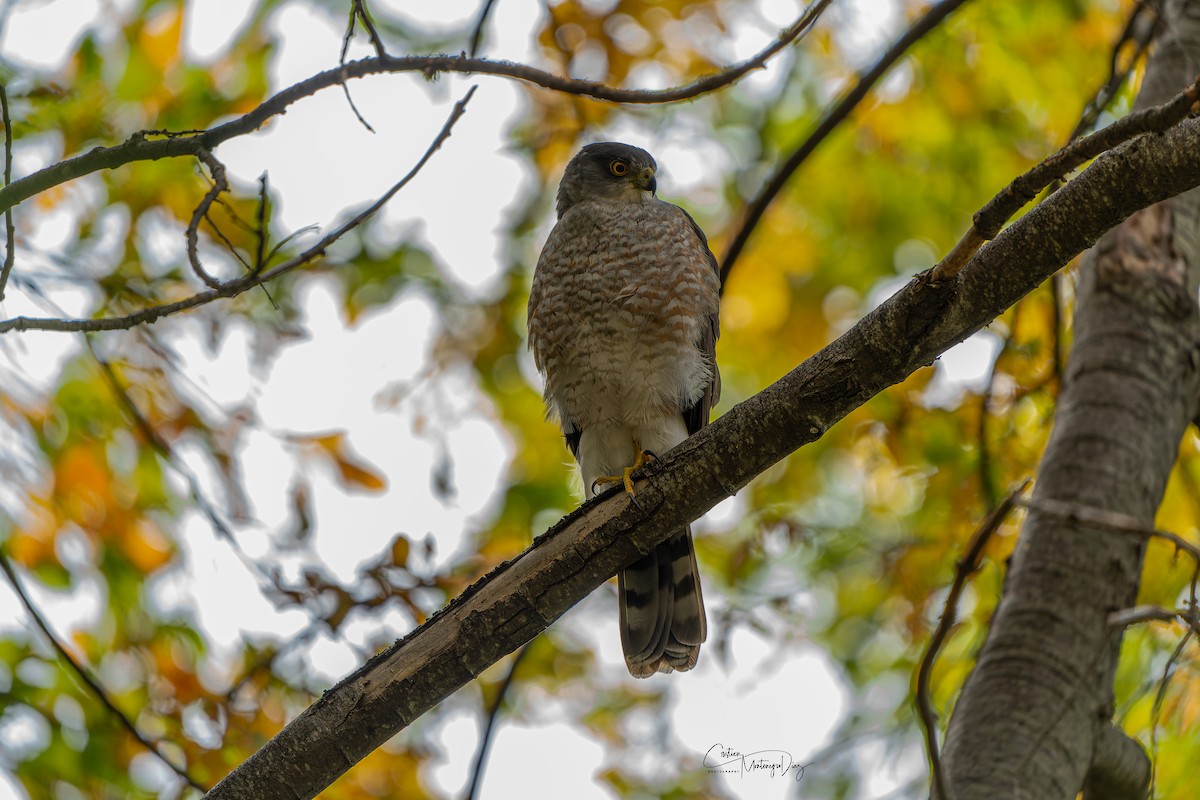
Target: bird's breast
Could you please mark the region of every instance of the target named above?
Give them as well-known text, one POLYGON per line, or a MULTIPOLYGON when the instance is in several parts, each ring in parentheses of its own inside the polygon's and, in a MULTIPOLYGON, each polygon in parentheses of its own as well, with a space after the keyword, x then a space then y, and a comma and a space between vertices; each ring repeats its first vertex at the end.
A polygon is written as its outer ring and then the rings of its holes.
POLYGON ((638 419, 684 408, 698 397, 711 378, 711 369, 697 346, 710 315, 715 313, 715 293, 703 270, 712 271, 690 230, 647 212, 643 203, 624 213, 594 214, 582 219, 565 218, 554 231, 538 266, 537 304, 530 314, 530 337, 547 379, 547 396, 562 413, 581 424, 638 419))

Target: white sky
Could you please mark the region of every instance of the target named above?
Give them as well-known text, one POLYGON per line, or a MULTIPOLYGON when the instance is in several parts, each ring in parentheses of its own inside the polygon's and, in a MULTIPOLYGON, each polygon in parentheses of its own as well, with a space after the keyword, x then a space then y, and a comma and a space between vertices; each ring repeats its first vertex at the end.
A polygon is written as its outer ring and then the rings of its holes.
MULTIPOLYGON (((215 354, 203 347, 200 325, 182 315, 157 324, 171 330, 200 403, 225 413, 253 401, 260 421, 240 454, 258 527, 237 532, 250 557, 266 554, 269 536, 286 521, 293 452, 282 434, 345 430, 352 448, 389 478, 384 495, 348 494, 329 474, 315 478, 316 552, 329 570, 345 581, 398 531, 436 537, 440 559, 467 545, 463 535, 489 514, 513 447, 468 373, 455 371, 393 408, 380 399, 395 384, 416 379, 428 365, 433 309, 417 289, 347 327, 328 286, 309 280, 300 295, 309 337, 286 346, 265 372, 254 370, 247 353, 249 334, 240 324, 229 325, 215 354), (457 494, 451 502, 434 498, 428 477, 443 445, 453 461, 457 494), (445 441, 415 431, 415 417, 432 413, 445 441)), ((355 103, 378 133, 370 134, 356 121, 340 91, 330 90, 301 101, 258 133, 226 143, 217 151, 234 179, 250 184, 268 170, 284 227, 329 226, 345 209, 369 202, 409 169, 442 125, 450 106, 474 82, 481 87, 448 143, 383 213, 390 227, 417 230, 438 255, 441 268, 470 291, 485 293, 500 270, 500 216, 533 179, 527 168, 505 150, 504 132, 522 111, 522 93, 500 79, 444 77, 432 89, 419 77, 383 76, 352 83, 355 103)), ((845 696, 837 666, 814 648, 781 646, 743 629, 733 634, 734 663, 726 667, 710 654, 693 673, 665 678, 673 707, 674 751, 700 758, 716 742, 745 751, 785 749, 800 762, 822 747, 844 712, 845 696)), ((186 516, 178 536, 189 569, 156 578, 153 596, 166 609, 193 613, 220 663, 244 637, 291 636, 307 623, 301 612, 279 613, 258 593, 253 576, 197 513, 186 516)), ((537 753, 539 776, 550 797, 610 797, 593 783, 606 758, 600 744, 567 721, 579 711, 564 700, 538 698, 534 722, 503 721, 492 747, 483 797, 532 797, 527 754, 537 753)), ((0 52, 9 63, 43 70, 56 67, 84 29, 133 4, 132 0, 17 2, 0 37, 0 52)), ((270 20, 282 43, 271 64, 275 90, 337 63, 345 19, 329 20, 294 2, 283 7, 270 20)), ((663 195, 712 190, 729 166, 727 154, 707 143, 697 147, 685 132, 665 142, 624 119, 607 133, 649 147, 664 166, 663 195)), ((604 589, 556 623, 599 653, 598 685, 615 685, 628 679, 620 655, 613 594, 604 589)), ((35 388, 49 385, 79 341, 65 334, 28 333, 0 340, 0 374, 22 374, 35 388)), ((395 635, 405 634, 408 622, 398 614, 351 621, 340 640, 319 637, 303 655, 331 684, 361 663, 356 649, 383 626, 395 635)), ((185 25, 186 49, 193 60, 210 60, 235 34, 250 3, 230 0, 191 2, 185 25)), ((527 62, 541 6, 528 0, 498 2, 484 47, 488 56, 527 62)), ((453 796, 465 787, 481 720, 458 710, 436 734, 446 756, 430 777, 453 796)), ((101 601, 99 583, 83 574, 70 594, 33 590, 34 598, 62 635, 92 622, 101 601)), ((761 0, 758 16, 747 15, 721 53, 730 60, 750 56, 799 13, 798 2, 761 0)), ((870 798, 882 796, 924 769, 920 754, 865 753, 870 798)), ((869 52, 899 23, 894 1, 858 0, 855 45, 869 52)), ((23 214, 29 253, 51 252, 75 235, 74 217, 67 206, 36 221, 23 214)), ((408 13, 415 6, 431 29, 457 25, 477 14, 478 1, 373 3, 408 13)), ((23 796, 4 772, 3 748, 37 744, 39 732, 29 719, 0 719, 0 800, 23 796)), ((745 798, 783 798, 796 790, 791 780, 726 777, 729 792, 745 798)), ((30 626, 6 585, 0 585, 0 630, 30 626)), ((56 154, 44 145, 17 147, 17 177, 49 162, 56 154)), ((48 312, 12 288, 0 315, 48 312)), ((183 252, 178 228, 168 228, 154 244, 163 260, 183 252)), ((215 498, 221 491, 196 452, 181 454, 215 498)), ((767 69, 740 85, 750 93, 785 74, 783 69, 767 69)), ((54 299, 69 312, 84 311, 87 296, 63 290, 54 299)), ((137 770, 153 786, 160 766, 143 758, 137 770)), ((985 360, 976 345, 963 361, 968 373, 985 360)), ((637 768, 652 774, 657 765, 651 752, 637 768)), ((71 188, 84 200, 88 195, 86 179, 71 188)), ((653 720, 632 719, 627 724, 652 730, 653 720)), ((360 38, 350 57, 368 52, 360 38)), ((714 513, 736 514, 733 502, 714 513)))

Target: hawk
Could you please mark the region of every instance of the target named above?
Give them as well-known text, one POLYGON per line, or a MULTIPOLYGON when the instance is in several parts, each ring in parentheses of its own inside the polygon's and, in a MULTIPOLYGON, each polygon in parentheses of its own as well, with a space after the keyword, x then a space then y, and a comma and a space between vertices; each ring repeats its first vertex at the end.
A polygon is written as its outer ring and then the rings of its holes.
MULTIPOLYGON (((577 461, 589 497, 600 483, 622 482, 633 497, 630 474, 654 453, 664 453, 706 424, 721 387, 715 359, 720 285, 718 265, 699 226, 684 209, 656 198, 656 162, 647 151, 627 144, 604 142, 587 145, 567 164, 557 196, 557 221, 542 251, 534 274, 528 310, 529 343, 538 369, 545 375, 545 398, 550 414, 559 420, 569 449, 577 461)), ((636 677, 693 668, 706 635, 706 620, 690 527, 684 527, 618 576, 621 639, 628 670, 636 677)))

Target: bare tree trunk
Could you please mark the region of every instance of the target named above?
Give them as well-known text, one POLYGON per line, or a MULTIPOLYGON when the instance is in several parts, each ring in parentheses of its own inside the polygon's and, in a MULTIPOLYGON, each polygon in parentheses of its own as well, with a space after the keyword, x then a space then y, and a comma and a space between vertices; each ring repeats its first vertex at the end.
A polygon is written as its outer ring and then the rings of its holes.
MULTIPOLYGON (((1144 798, 1150 773, 1141 747, 1111 727, 1113 686, 1122 633, 1108 624, 1108 614, 1135 604, 1145 538, 1033 511, 1029 515, 1012 560, 1004 594, 988 637, 951 720, 943 758, 946 798, 1074 798, 1087 784, 1088 798, 1144 798)), ((1084 259, 1077 295, 1076 335, 1052 434, 1040 469, 1034 499, 1123 513, 1151 528, 1182 436, 1200 404, 1200 318, 1196 303, 1200 258, 1200 194, 1193 191, 1138 212, 1103 237, 1084 259)), ((1148 106, 1194 80, 1200 60, 1200 10, 1180 0, 1166 2, 1163 38, 1155 53, 1138 104, 1148 106)))

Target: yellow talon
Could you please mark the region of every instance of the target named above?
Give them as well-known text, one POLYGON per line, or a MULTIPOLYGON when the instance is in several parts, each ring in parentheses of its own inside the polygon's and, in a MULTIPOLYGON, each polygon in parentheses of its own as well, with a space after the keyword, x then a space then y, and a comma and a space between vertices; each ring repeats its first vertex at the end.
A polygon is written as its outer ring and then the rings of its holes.
POLYGON ((633 487, 632 474, 657 457, 654 454, 641 448, 639 443, 634 439, 634 449, 637 454, 633 464, 623 469, 621 475, 598 476, 593 482, 592 489, 594 493, 597 484, 615 482, 621 482, 631 500, 636 504, 636 494, 633 487))

